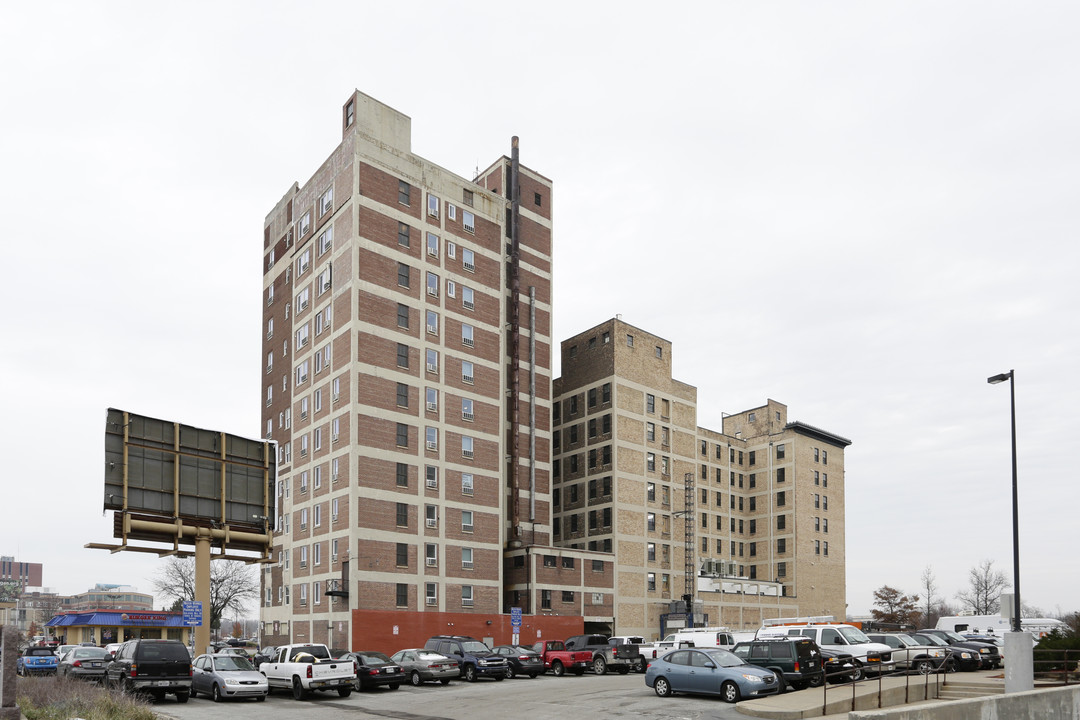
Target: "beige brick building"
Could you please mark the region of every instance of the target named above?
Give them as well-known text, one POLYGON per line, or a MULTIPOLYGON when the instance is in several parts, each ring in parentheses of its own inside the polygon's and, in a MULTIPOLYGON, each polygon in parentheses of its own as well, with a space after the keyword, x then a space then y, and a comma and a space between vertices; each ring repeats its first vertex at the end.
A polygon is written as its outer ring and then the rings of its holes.
POLYGON ((757 627, 763 618, 805 614, 845 615, 843 462, 847 439, 802 423, 788 421, 786 405, 775 402, 725 418, 720 432, 697 426, 697 388, 671 378, 672 343, 615 318, 562 342, 562 377, 556 379, 553 415, 553 536, 556 545, 615 553, 615 632, 658 636, 663 618, 688 590, 700 601, 701 621, 738 628, 757 627))

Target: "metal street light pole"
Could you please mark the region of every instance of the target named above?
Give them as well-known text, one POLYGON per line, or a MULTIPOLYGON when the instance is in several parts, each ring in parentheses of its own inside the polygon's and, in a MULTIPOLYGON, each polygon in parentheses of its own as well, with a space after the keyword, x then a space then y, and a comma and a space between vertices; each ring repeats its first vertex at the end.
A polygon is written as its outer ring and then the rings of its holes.
POLYGON ((1019 557, 1018 518, 1017 463, 1014 369, 1007 372, 988 378, 988 383, 997 384, 1009 379, 1010 387, 1011 419, 1012 469, 1012 504, 1013 526, 1013 573, 1014 577, 1013 586, 1014 594, 1012 620, 1012 632, 1021 632, 1021 607, 1019 557))
POLYGON ((1020 589, 1017 474, 1016 425, 1015 400, 1015 382, 1014 369, 987 379, 990 384, 997 384, 1009 379, 1010 389, 1012 459, 1013 560, 1014 572, 1014 587, 1011 632, 1005 633, 1005 655, 1007 659, 1005 671, 1005 693, 1025 692, 1033 689, 1033 647, 1030 635, 1022 631, 1021 617, 1022 609, 1020 589))

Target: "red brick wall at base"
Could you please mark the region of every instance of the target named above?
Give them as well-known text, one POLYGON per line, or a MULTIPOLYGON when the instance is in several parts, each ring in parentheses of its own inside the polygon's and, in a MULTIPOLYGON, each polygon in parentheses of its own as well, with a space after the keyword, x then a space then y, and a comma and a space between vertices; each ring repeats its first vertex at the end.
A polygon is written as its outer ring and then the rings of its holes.
MULTIPOLYGON (((493 645, 509 644, 513 638, 510 615, 485 615, 468 613, 352 610, 352 637, 351 650, 372 650, 391 655, 399 650, 423 646, 427 639, 435 635, 466 635, 482 640, 487 637, 493 638, 493 645)), ((529 646, 540 640, 564 639, 584 632, 584 622, 581 616, 527 615, 522 618, 519 644, 529 646)))

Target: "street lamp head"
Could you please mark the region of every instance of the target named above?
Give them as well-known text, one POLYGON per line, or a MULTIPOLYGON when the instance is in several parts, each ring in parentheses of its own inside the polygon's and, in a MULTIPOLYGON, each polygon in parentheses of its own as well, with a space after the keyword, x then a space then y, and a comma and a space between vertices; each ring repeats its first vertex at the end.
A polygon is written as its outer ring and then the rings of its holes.
POLYGON ((990 384, 998 384, 1006 380, 1010 380, 1014 373, 1010 370, 1009 372, 996 375, 988 378, 987 381, 990 384))

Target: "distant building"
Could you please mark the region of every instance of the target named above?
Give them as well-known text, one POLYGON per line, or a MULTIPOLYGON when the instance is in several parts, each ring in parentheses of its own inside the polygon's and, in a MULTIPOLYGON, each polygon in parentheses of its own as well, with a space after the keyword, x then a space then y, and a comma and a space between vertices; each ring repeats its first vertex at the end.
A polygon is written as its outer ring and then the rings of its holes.
POLYGON ((17 582, 21 588, 42 586, 42 564, 16 561, 13 556, 0 556, 0 582, 17 582))
POLYGON ((139 592, 134 586, 97 584, 93 589, 72 596, 70 604, 65 604, 65 610, 74 611, 83 611, 99 609, 106 610, 129 611, 148 611, 154 608, 154 595, 139 592))
POLYGON ((724 417, 721 431, 698 427, 697 388, 672 378, 672 343, 615 318, 562 342, 562 376, 555 381, 553 415, 553 532, 555 545, 615 553, 615 627, 620 634, 656 635, 685 593, 699 601, 702 622, 741 628, 756 627, 767 617, 829 614, 845 616, 844 450, 851 441, 827 431, 787 419, 787 406, 771 400, 764 406, 724 417))

